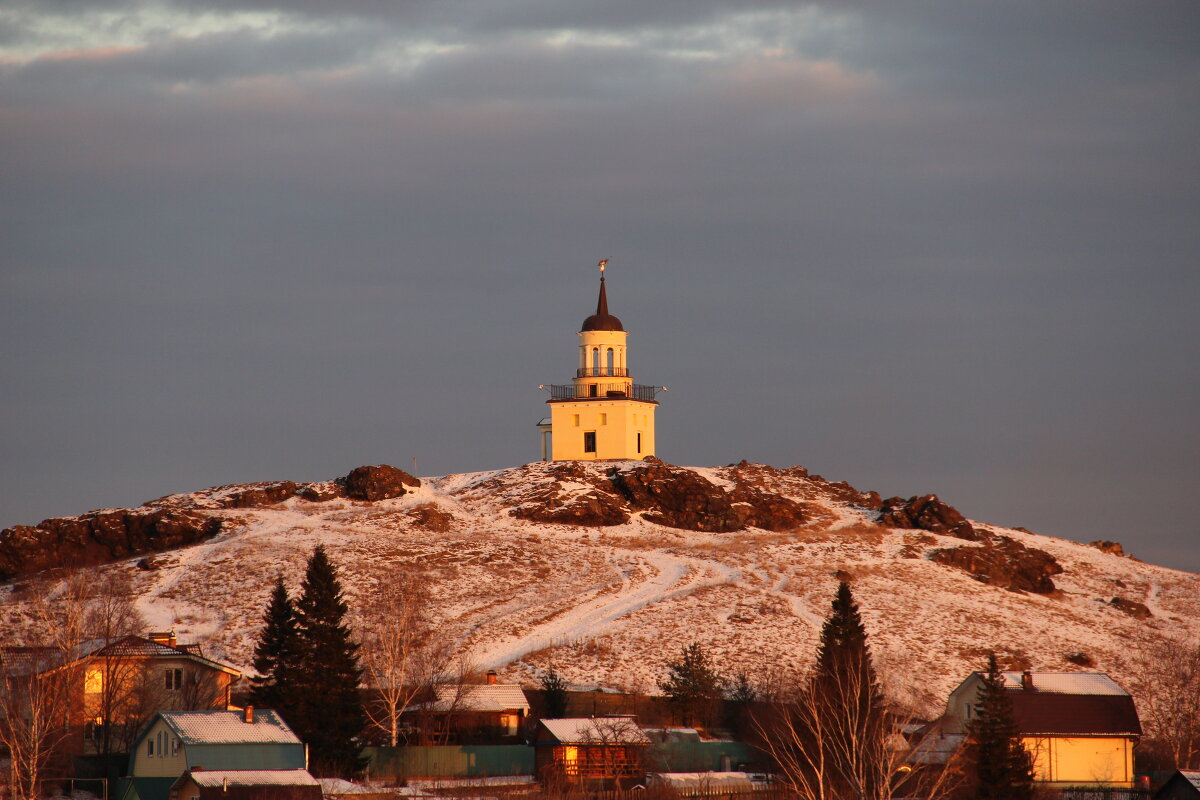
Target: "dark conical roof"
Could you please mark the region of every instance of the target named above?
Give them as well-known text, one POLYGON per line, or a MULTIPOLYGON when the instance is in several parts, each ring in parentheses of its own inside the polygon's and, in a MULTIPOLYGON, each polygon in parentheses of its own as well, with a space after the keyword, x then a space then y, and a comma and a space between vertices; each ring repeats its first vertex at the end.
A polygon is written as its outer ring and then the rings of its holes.
POLYGON ((585 319, 581 331, 624 331, 621 321, 616 317, 610 314, 609 315, 604 277, 602 275, 596 313, 585 319))

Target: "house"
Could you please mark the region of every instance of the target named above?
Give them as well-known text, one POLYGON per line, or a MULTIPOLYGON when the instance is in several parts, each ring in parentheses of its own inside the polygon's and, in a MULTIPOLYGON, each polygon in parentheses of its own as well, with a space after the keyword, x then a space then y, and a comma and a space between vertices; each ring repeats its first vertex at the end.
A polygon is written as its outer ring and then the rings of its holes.
POLYGON ((1200 771, 1192 771, 1178 770, 1154 794, 1152 800, 1200 800, 1200 771))
POLYGON ((628 788, 644 781, 646 752, 652 742, 637 725, 633 717, 614 717, 552 719, 540 721, 535 738, 535 767, 538 777, 545 783, 562 783, 594 788, 628 788))
POLYGON ((523 725, 530 712, 530 706, 524 692, 518 684, 498 684, 495 671, 488 671, 486 684, 461 684, 435 687, 435 699, 418 707, 417 711, 422 719, 422 741, 426 744, 514 743, 521 736, 523 725))
MULTIPOLYGON (((1033 757, 1035 781, 1047 788, 1063 788, 1076 786, 1130 788, 1134 786, 1133 749, 1142 731, 1132 697, 1108 675, 1103 673, 1017 672, 1002 672, 1006 693, 1012 701, 1014 717, 1024 745, 1033 757)), ((940 722, 941 734, 951 736, 965 734, 976 713, 979 693, 986 673, 974 672, 950 694, 945 717, 940 722)))
POLYGON ((305 769, 288 770, 207 770, 187 771, 174 782, 168 793, 168 800, 322 800, 322 789, 320 783, 305 769))
MULTIPOLYGON (((131 754, 129 782, 121 800, 168 800, 172 787, 186 773, 241 770, 264 771, 308 769, 306 747, 275 711, 247 708, 241 711, 199 711, 159 712, 136 738, 131 754)), ((190 796, 181 795, 182 800, 189 800, 190 796)))
POLYGON ((75 736, 71 750, 82 753, 113 753, 126 751, 139 730, 154 713, 165 710, 220 709, 228 708, 232 684, 241 674, 239 670, 206 657, 198 644, 179 644, 173 631, 142 636, 128 635, 109 642, 94 641, 81 644, 68 653, 46 647, 0 647, 0 657, 7 674, 20 673, 60 679, 68 703, 75 736))

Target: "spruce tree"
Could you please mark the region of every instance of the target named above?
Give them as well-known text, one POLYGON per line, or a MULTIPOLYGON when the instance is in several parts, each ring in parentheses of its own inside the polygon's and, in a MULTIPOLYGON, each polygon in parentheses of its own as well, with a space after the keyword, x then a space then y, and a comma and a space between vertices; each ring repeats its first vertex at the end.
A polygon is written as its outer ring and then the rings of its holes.
POLYGON ((1011 699, 1008 694, 994 652, 988 658, 988 670, 978 693, 977 716, 968 724, 968 734, 974 755, 978 785, 976 797, 980 800, 1031 800, 1034 792, 1031 756, 1022 744, 1014 717, 1011 699))
POLYGON ((680 661, 667 663, 668 678, 659 684, 661 689, 667 696, 670 703, 680 711, 682 725, 709 724, 712 718, 714 707, 722 696, 723 682, 700 644, 694 642, 682 649, 680 661))
POLYGON ((364 729, 366 720, 359 691, 362 673, 357 654, 358 648, 344 619, 348 608, 343 596, 336 568, 329 560, 322 545, 318 546, 310 557, 296 607, 301 657, 298 679, 298 697, 297 732, 309 746, 313 771, 326 776, 351 776, 363 770, 364 762, 360 755, 361 746, 357 739, 364 729))
POLYGON ((258 675, 251 680, 250 702, 257 707, 274 709, 287 720, 295 718, 296 679, 300 655, 300 645, 294 606, 281 576, 279 574, 264 616, 264 625, 254 652, 253 666, 258 675))
POLYGON ((885 761, 883 750, 887 745, 887 721, 883 699, 872 662, 865 629, 848 582, 842 581, 831 605, 831 613, 823 625, 815 670, 807 688, 807 697, 812 709, 813 740, 809 745, 824 752, 822 763, 828 765, 830 780, 841 792, 873 794, 882 778, 877 767, 885 761))
POLYGON ((566 714, 568 699, 566 684, 561 675, 551 668, 542 677, 541 681, 544 694, 544 705, 545 717, 549 719, 563 718, 566 714))

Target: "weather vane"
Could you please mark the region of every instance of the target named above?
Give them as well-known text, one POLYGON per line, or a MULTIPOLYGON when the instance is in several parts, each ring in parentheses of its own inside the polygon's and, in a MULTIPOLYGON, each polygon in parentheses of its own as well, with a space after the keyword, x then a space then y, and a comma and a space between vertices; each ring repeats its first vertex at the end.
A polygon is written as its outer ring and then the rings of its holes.
POLYGON ((602 278, 605 271, 607 263, 610 259, 606 258, 599 261, 597 265, 599 268, 602 278))

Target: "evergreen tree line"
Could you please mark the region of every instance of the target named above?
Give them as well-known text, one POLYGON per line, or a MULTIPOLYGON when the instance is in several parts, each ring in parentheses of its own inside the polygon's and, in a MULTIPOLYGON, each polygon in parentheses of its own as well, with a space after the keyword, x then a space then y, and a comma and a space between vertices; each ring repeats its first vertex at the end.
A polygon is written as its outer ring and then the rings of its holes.
POLYGON ((358 661, 358 645, 344 619, 348 610, 335 567, 321 545, 310 556, 298 597, 293 601, 281 575, 276 580, 265 615, 265 624, 255 649, 253 665, 259 676, 252 679, 251 704, 276 710, 309 748, 311 770, 319 776, 352 776, 364 767, 358 740, 367 723, 359 692, 363 671, 358 661))

